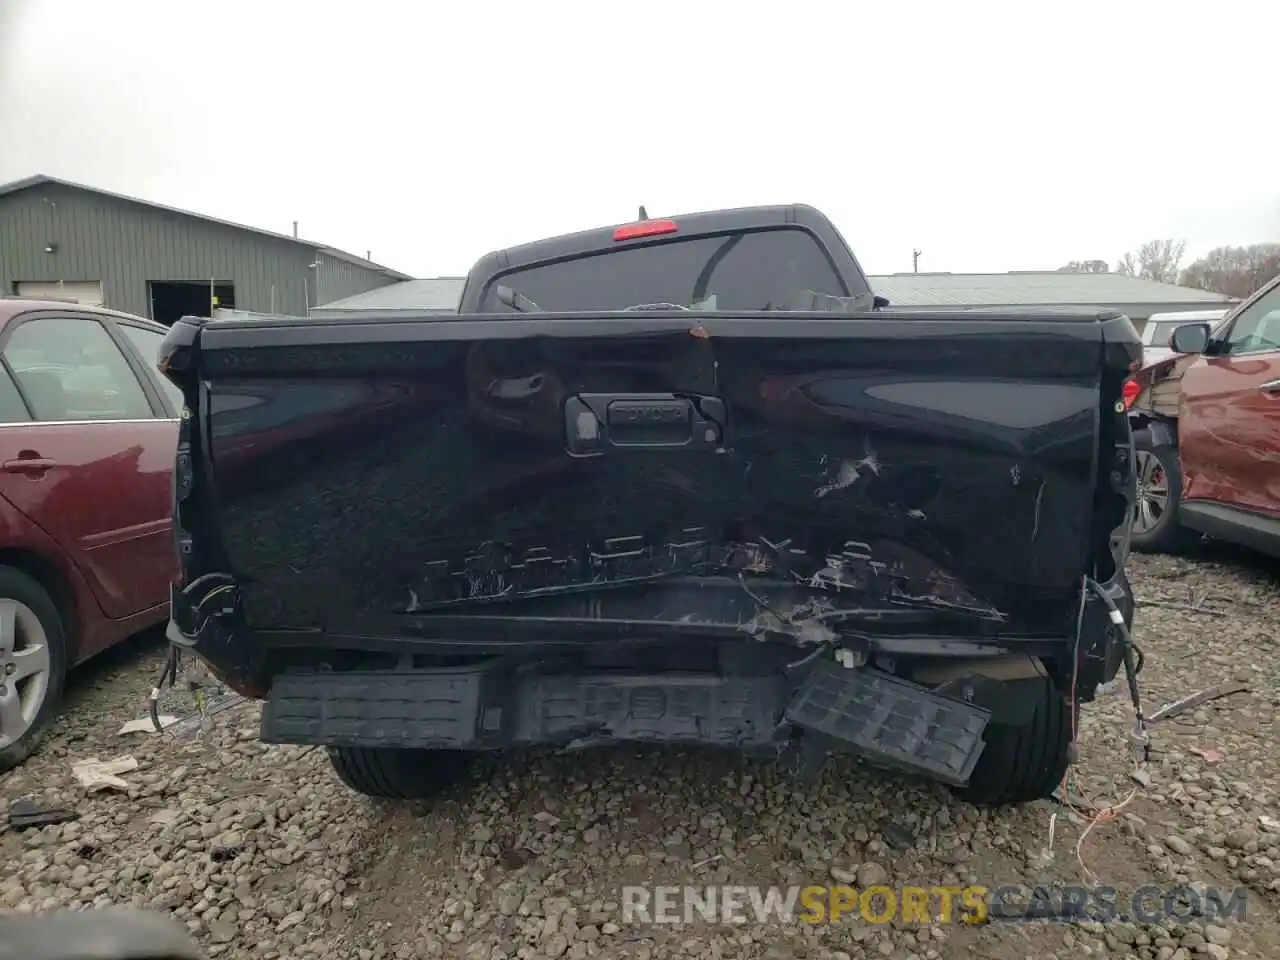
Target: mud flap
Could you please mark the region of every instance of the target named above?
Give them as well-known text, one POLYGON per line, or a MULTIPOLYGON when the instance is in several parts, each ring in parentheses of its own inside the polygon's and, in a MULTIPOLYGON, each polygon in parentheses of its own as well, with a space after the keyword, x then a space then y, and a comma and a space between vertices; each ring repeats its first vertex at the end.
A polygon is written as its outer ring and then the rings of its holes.
POLYGON ((953 786, 966 786, 985 745, 981 736, 990 719, 990 711, 958 699, 938 695, 918 685, 874 669, 847 669, 833 661, 819 661, 788 704, 785 713, 788 721, 880 763, 921 773, 953 786))

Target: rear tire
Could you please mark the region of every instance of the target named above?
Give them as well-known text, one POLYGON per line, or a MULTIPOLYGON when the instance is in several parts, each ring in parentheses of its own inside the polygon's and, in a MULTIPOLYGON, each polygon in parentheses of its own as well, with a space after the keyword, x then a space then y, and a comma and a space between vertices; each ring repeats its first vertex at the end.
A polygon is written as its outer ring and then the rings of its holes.
POLYGON ((65 685, 68 657, 62 617, 55 602, 39 583, 22 571, 9 567, 0 567, 0 773, 18 767, 35 752, 58 711, 65 685), (27 673, 37 662, 45 665, 40 673, 27 673))
POLYGON ((986 806, 1001 806, 1025 803, 1049 797, 1060 784, 1068 766, 1071 738, 1071 716, 1066 700, 1052 680, 1045 678, 1030 721, 1021 725, 989 724, 984 734, 985 746, 967 787, 958 789, 957 795, 974 804, 986 806))
POLYGON ((370 797, 401 800, 430 798, 461 780, 467 772, 474 755, 460 751, 383 748, 332 747, 328 749, 328 756, 336 774, 353 791, 370 797))
POLYGON ((1131 538, 1131 549, 1146 553, 1176 553, 1191 546, 1200 539, 1198 534, 1180 527, 1179 512, 1182 493, 1182 479, 1178 449, 1170 445, 1156 444, 1150 430, 1144 428, 1133 435, 1138 480, 1135 505, 1136 511, 1131 538))

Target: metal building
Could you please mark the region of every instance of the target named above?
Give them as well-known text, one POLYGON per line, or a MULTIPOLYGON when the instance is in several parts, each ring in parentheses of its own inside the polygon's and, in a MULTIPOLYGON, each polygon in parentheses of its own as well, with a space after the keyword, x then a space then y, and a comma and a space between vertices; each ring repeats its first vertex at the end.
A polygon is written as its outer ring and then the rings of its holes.
POLYGON ((169 323, 184 315, 211 315, 216 308, 304 317, 314 307, 410 279, 406 275, 343 251, 283 234, 243 226, 45 176, 36 176, 0 186, 0 294, 67 299, 100 305, 169 323))
MULTIPOLYGON (((1067 306, 1087 306, 1124 311, 1140 330, 1151 314, 1231 306, 1238 301, 1217 293, 1115 274, 1075 274, 1027 271, 998 274, 961 274, 939 273, 868 275, 871 288, 898 309, 1043 308, 1067 306)), ((397 283, 319 307, 314 316, 355 318, 407 311, 450 312, 455 310, 466 278, 444 277, 397 283)))
POLYGON ((323 304, 312 312, 312 316, 319 317, 357 319, 374 313, 393 316, 398 312, 456 313, 465 277, 442 277, 440 278, 411 280, 383 287, 323 304))
POLYGON ((1093 274, 1040 271, 1014 271, 1000 274, 904 273, 868 277, 873 289, 896 306, 904 308, 1024 308, 1083 306, 1114 309, 1124 313, 1141 329, 1149 317, 1156 313, 1232 306, 1237 300, 1213 292, 1113 273, 1093 274))

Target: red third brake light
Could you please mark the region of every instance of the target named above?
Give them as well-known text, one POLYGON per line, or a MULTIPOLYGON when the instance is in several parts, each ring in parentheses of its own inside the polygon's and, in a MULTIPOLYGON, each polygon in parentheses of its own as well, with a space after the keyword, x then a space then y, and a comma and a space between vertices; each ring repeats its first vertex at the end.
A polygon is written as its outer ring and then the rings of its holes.
POLYGON ((1130 409, 1142 391, 1142 386, 1135 380, 1130 378, 1125 380, 1122 389, 1122 396, 1123 404, 1126 410, 1130 409))
POLYGON ((613 240, 617 242, 678 232, 676 222, 670 220, 647 220, 618 227, 614 232, 613 240))

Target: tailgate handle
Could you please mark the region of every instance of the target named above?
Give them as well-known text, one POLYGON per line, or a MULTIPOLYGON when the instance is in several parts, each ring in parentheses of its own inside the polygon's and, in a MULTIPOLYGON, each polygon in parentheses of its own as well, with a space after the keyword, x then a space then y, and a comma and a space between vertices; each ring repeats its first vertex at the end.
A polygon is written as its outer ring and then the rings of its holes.
POLYGON ((667 393, 637 394, 580 394, 569 397, 565 404, 566 450, 574 456, 589 456, 620 449, 655 449, 720 450, 724 444, 725 406, 721 398, 667 393))

